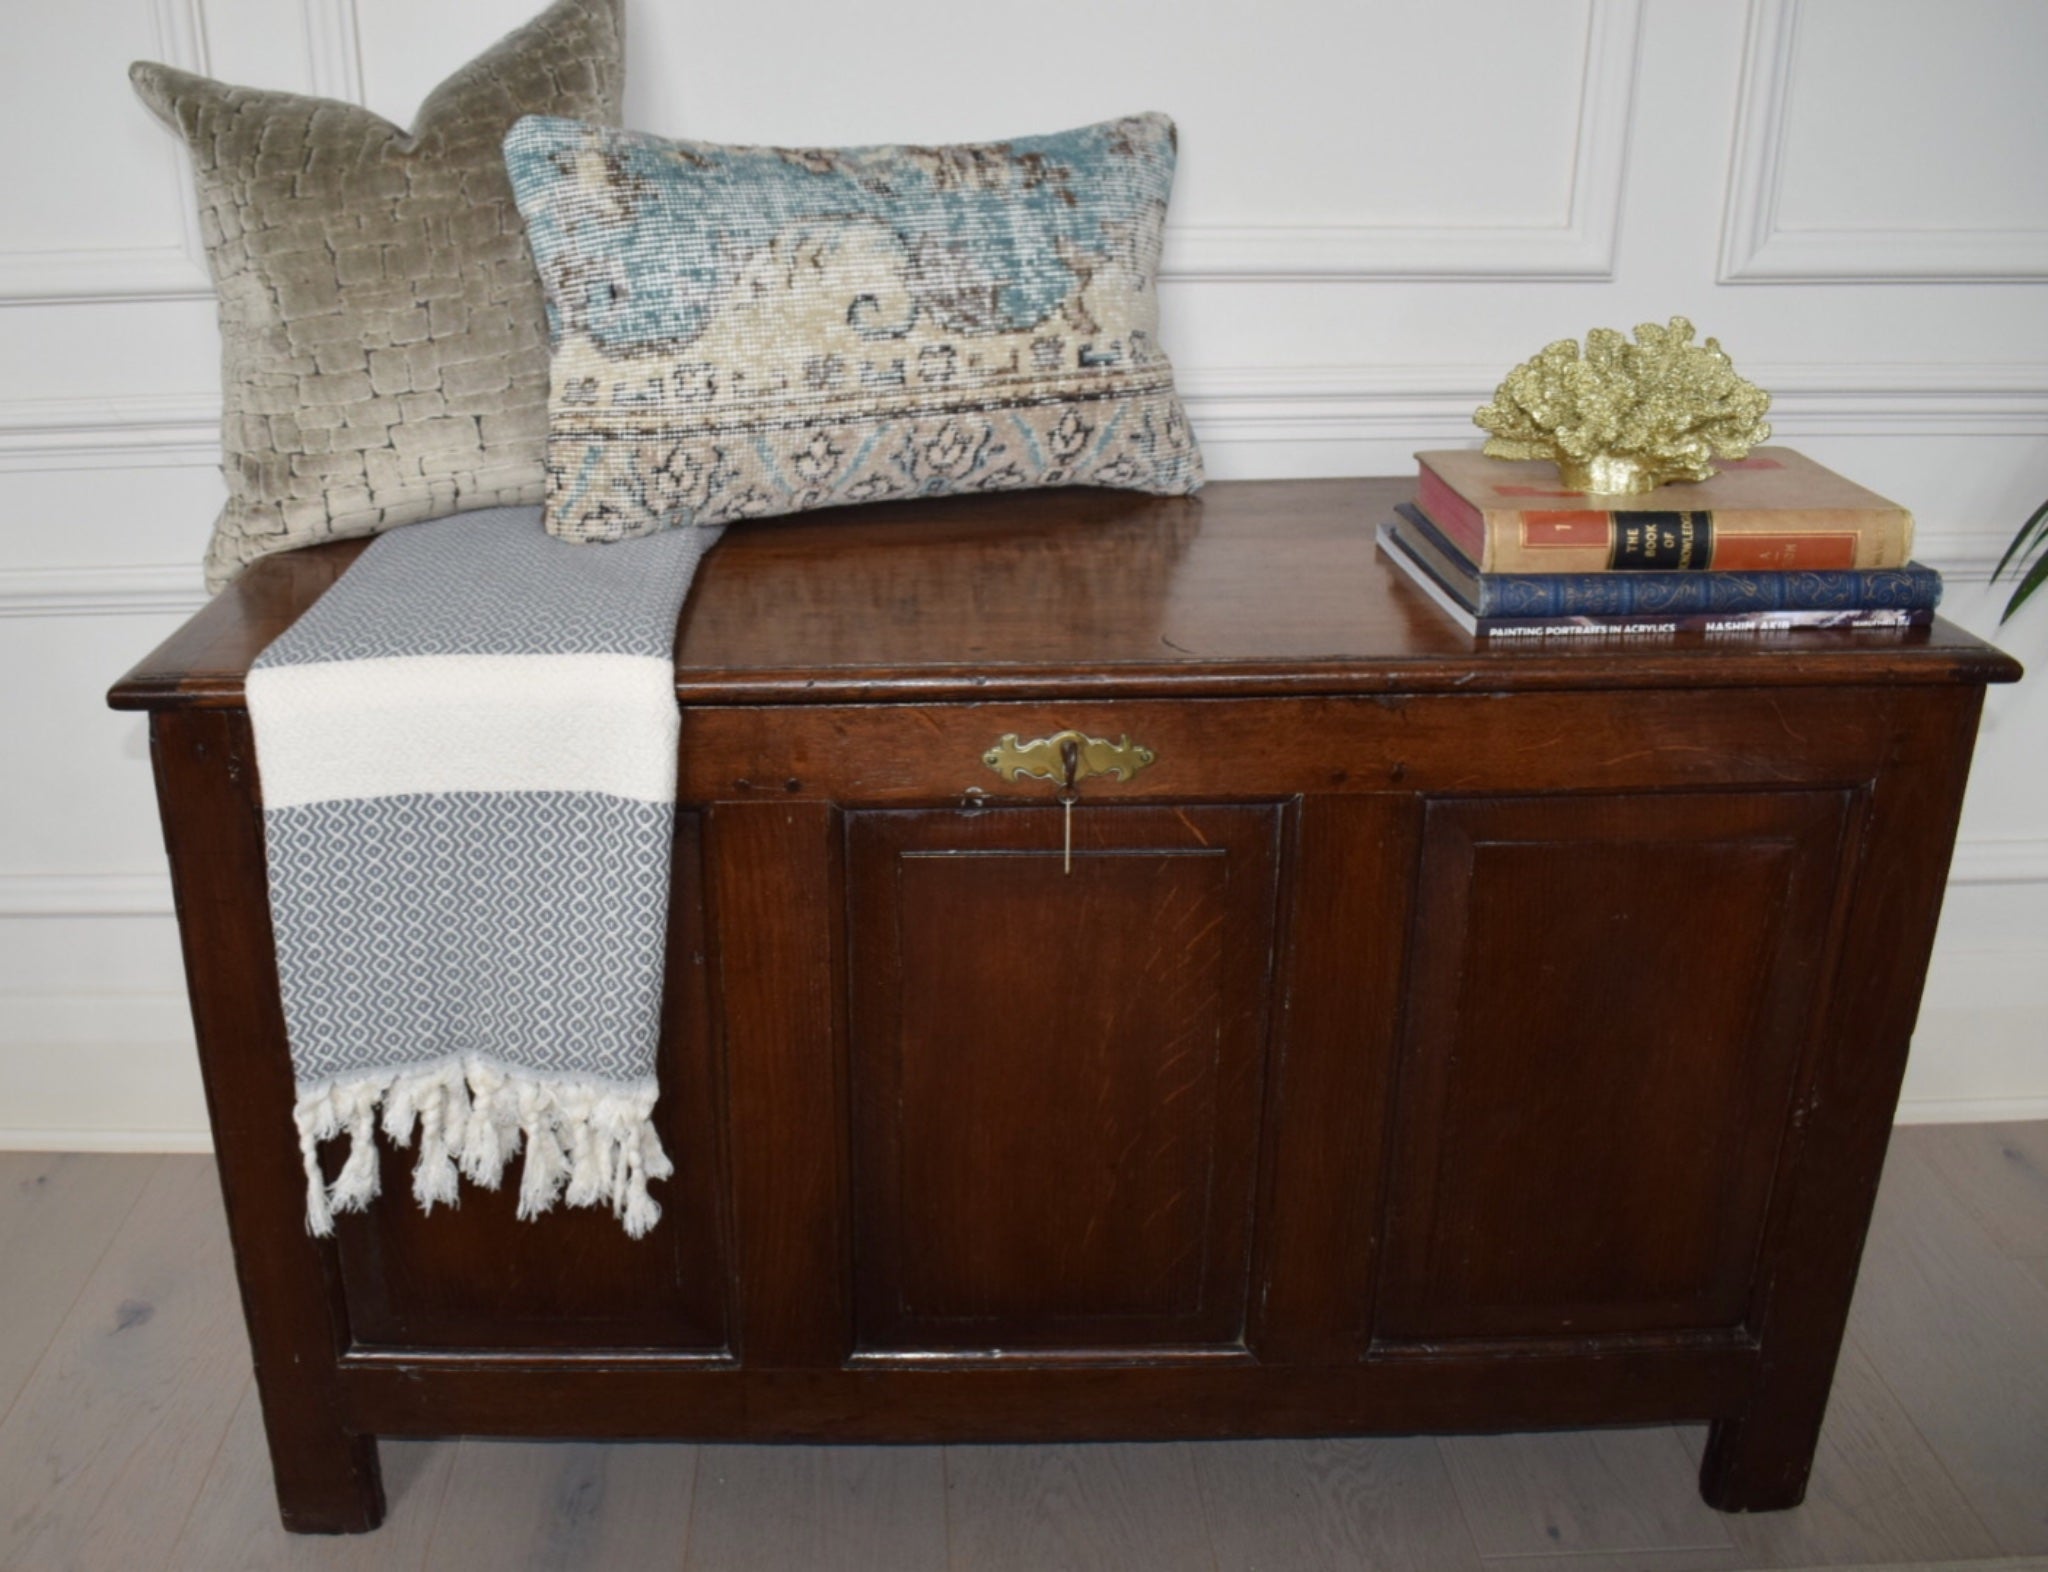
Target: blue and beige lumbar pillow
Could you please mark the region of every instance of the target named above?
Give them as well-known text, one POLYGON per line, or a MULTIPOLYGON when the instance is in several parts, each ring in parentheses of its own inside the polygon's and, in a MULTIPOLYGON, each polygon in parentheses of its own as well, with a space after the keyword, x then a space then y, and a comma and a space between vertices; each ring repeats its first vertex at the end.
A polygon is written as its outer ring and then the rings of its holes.
POLYGON ((209 586, 217 588, 261 555, 482 506, 541 501, 548 361, 542 296, 502 163, 501 138, 518 117, 536 111, 616 121, 624 75, 620 0, 562 0, 449 77, 426 98, 409 132, 351 103, 233 86, 142 61, 129 74, 144 103, 185 138, 194 161, 208 260, 218 290, 223 344, 223 468, 229 494, 206 557, 209 586))
POLYGON ((1156 277, 1175 162, 1175 129, 1164 115, 1152 114, 991 145, 787 150, 674 141, 549 116, 521 119, 505 140, 506 161, 546 292, 553 345, 547 445, 547 528, 569 541, 616 541, 663 529, 891 498, 1075 483, 1184 494, 1202 484, 1202 462, 1157 335, 1156 277))

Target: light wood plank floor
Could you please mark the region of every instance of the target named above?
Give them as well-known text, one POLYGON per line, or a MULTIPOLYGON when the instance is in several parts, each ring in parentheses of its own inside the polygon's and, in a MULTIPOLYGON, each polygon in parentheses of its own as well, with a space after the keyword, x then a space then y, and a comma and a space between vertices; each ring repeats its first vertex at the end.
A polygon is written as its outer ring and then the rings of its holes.
POLYGON ((1895 1139, 1808 1505, 1793 1513, 1730 1518, 1701 1506, 1693 1478, 1705 1432, 1694 1427, 1549 1435, 1176 1445, 902 1448, 545 1444, 479 1441, 383 1444, 391 1517, 377 1534, 341 1540, 290 1539, 278 1529, 213 1170, 206 1158, 0 1154, 0 1530, 3 1572, 252 1572, 304 1568, 678 1572, 1351 1572, 1356 1569, 1486 1572, 1834 1567, 2048 1571, 2048 1124, 1906 1128, 1895 1139))

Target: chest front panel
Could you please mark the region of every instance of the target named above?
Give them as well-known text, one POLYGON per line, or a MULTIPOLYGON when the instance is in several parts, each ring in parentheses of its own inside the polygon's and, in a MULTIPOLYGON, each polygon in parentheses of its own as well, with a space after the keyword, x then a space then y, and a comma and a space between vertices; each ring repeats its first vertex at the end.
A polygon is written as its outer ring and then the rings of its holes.
POLYGON ((862 1349, 1063 1347, 1236 1343, 1244 1327, 1256 1152, 1268 1041, 1279 809, 1272 807, 1116 807, 1080 812, 1071 851, 1058 809, 857 813, 849 818, 849 963, 858 1343, 862 1349))
POLYGON ((1758 1307, 1758 1273, 1797 1151, 1801 1079, 1825 1033, 1857 838, 1892 726, 1884 697, 1863 692, 1704 693, 695 710, 685 717, 683 819, 663 1104, 677 1161, 658 1272, 643 1244, 592 1227, 584 1270, 563 1274, 553 1225, 383 1209, 347 1227, 341 1254, 360 1346, 677 1348, 744 1365, 1359 1364, 1469 1346, 1742 1345, 1758 1307), (998 779, 981 757, 1000 737, 1052 734, 1066 725, 1154 752, 1136 775, 1082 778, 1069 817, 1055 781, 998 779))

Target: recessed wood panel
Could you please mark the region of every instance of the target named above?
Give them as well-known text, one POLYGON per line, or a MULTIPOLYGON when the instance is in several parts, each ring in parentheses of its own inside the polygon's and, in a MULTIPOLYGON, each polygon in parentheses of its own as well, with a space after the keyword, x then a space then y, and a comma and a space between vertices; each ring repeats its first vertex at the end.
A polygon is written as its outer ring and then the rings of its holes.
POLYGON ((1242 1337, 1272 941, 1277 809, 1080 807, 1075 813, 1072 871, 1062 870, 1060 813, 1049 809, 855 814, 849 856, 858 1346, 870 1350, 993 1350, 1231 1343, 1242 1337))
POLYGON ((1722 231, 1723 281, 1823 280, 1860 281, 2038 279, 2048 274, 2048 199, 2036 175, 2047 124, 2034 93, 2037 63, 2048 49, 2048 11, 2021 0, 1944 7, 1938 28, 1915 6, 1874 6, 1855 0, 1751 0, 1731 187, 1722 231), (1915 110, 1936 104, 1948 112, 1931 116, 1915 110))
POLYGON ((1436 800, 1427 811, 1395 1129, 1388 1233, 1374 1331, 1378 1339, 1595 1335, 1742 1326, 1798 1062, 1816 1023, 1846 792, 1436 800))
POLYGON ((410 1196, 412 1154, 380 1138, 383 1196, 369 1210, 336 1218, 351 1334, 358 1345, 439 1348, 608 1348, 719 1349, 727 1342, 720 1190, 722 1092, 706 994, 699 818, 680 814, 675 851, 656 1124, 676 1172, 651 1188, 664 1214, 650 1235, 633 1241, 606 1208, 557 1208, 528 1222, 516 1219, 519 1161, 515 1158, 496 1193, 464 1184, 459 1205, 422 1214, 410 1196))

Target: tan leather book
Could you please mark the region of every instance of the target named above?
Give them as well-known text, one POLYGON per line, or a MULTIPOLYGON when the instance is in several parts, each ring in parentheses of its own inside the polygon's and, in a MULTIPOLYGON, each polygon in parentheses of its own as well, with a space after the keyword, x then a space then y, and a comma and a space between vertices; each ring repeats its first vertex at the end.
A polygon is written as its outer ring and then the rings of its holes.
POLYGON ((1568 490, 1549 461, 1492 460, 1475 449, 1420 452, 1417 504, 1480 572, 1553 573, 1647 570, 1783 571, 1904 567, 1910 558, 1914 523, 1909 511, 1789 448, 1763 446, 1741 461, 1716 461, 1717 474, 1702 483, 1674 483, 1642 495, 1604 497, 1568 490))

